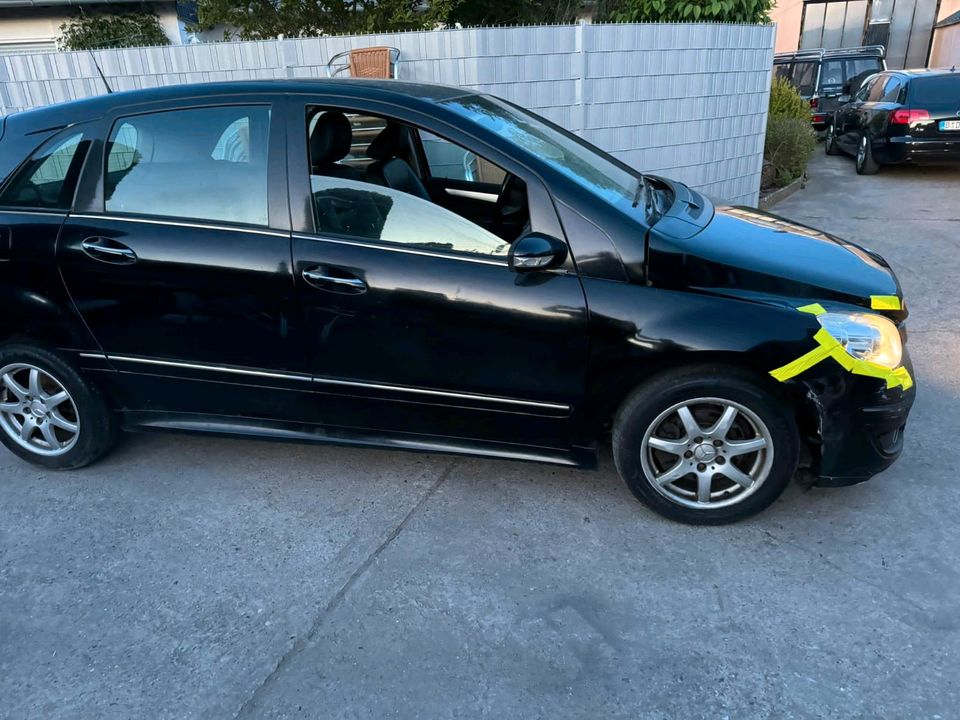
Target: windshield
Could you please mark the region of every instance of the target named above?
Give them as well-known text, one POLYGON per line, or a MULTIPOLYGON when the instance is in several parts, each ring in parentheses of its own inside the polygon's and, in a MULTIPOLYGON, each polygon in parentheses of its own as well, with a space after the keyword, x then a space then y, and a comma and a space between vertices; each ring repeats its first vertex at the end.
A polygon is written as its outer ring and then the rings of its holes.
POLYGON ((627 169, 598 149, 567 132, 498 98, 475 95, 446 100, 443 104, 452 110, 520 146, 575 182, 586 190, 608 202, 627 210, 633 208, 641 176, 627 169))

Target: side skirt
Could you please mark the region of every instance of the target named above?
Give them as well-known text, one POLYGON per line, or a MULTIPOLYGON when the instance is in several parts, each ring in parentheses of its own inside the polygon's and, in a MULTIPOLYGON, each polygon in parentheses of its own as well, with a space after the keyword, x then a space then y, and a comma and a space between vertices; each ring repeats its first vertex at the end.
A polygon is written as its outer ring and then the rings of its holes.
POLYGON ((481 441, 455 437, 442 437, 341 427, 320 426, 263 420, 255 418, 145 411, 125 411, 120 413, 122 428, 129 431, 154 430, 211 434, 226 437, 243 437, 270 440, 405 450, 410 451, 477 456, 578 467, 584 469, 596 469, 598 464, 598 452, 596 447, 575 447, 569 450, 553 448, 481 441))

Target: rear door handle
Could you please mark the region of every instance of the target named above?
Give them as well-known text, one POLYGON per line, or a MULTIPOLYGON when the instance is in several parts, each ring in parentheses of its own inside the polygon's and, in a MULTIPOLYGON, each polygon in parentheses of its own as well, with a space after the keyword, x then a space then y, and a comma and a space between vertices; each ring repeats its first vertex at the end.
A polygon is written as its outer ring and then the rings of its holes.
POLYGON ((367 291, 367 286, 364 281, 342 270, 337 270, 324 266, 316 266, 303 270, 302 275, 307 282, 317 288, 339 292, 358 294, 367 291), (341 274, 333 274, 336 272, 341 274))
POLYGON ((137 261, 137 256, 132 249, 112 239, 100 237, 91 237, 83 240, 81 246, 85 253, 96 260, 118 264, 129 264, 137 261))

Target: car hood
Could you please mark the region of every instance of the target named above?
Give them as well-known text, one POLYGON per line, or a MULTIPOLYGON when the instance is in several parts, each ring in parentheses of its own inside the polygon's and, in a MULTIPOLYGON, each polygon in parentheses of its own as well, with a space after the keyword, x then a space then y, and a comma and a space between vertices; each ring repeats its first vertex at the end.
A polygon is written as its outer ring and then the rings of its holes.
POLYGON ((806 302, 834 301, 871 307, 873 296, 901 296, 900 289, 895 275, 882 257, 866 248, 768 213, 744 207, 714 206, 699 194, 684 188, 688 194, 685 200, 682 192, 670 212, 655 225, 649 234, 647 277, 654 286, 699 291, 736 297, 762 299, 780 304, 795 304, 795 300, 806 302))

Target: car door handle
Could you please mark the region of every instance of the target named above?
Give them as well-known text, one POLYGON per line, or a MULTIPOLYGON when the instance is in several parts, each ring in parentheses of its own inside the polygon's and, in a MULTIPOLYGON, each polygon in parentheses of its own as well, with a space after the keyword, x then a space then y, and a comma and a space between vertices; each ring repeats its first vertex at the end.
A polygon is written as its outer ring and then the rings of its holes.
POLYGON ((83 240, 81 246, 85 253, 96 260, 118 264, 129 264, 137 261, 137 256, 132 249, 112 239, 100 237, 91 237, 83 240))
MULTIPOLYGON (((313 267, 303 270, 302 275, 308 283, 320 289, 359 294, 367 291, 367 286, 364 281, 356 277, 347 277, 331 274, 333 269, 325 267, 313 267)), ((346 273, 342 269, 339 273, 346 273)))

